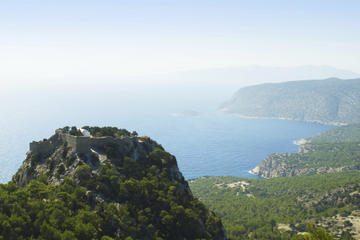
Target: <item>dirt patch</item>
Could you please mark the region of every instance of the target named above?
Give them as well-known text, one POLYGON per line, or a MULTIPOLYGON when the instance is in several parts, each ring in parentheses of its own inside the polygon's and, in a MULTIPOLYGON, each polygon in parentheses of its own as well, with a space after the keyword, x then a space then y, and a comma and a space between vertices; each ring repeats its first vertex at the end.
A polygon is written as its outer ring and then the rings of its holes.
POLYGON ((325 228, 328 231, 333 233, 336 237, 340 237, 342 233, 343 232, 347 231, 351 234, 354 239, 360 239, 360 211, 356 210, 357 211, 353 211, 351 215, 344 217, 340 216, 339 214, 328 218, 324 218, 318 226, 325 228))
POLYGON ((292 231, 292 227, 291 229, 290 224, 283 224, 279 223, 277 226, 278 230, 281 231, 292 231))
POLYGON ((228 184, 223 183, 219 184, 215 184, 217 187, 222 188, 235 188, 239 187, 241 188, 244 193, 246 189, 246 188, 249 184, 249 182, 243 181, 237 181, 239 182, 227 183, 228 184))

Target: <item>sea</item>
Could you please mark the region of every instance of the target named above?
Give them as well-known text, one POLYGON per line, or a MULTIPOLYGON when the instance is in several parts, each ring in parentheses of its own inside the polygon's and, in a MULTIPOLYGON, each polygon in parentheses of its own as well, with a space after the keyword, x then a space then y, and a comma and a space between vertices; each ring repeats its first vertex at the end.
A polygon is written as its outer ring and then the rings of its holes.
POLYGON ((168 101, 164 104, 164 98, 173 99, 182 97, 175 94, 158 94, 154 97, 153 93, 140 92, 132 92, 128 89, 105 89, 74 91, 63 89, 50 92, 23 91, 21 95, 15 94, 4 97, 0 106, 1 117, 0 122, 0 183, 8 182, 24 160, 31 141, 38 141, 53 135, 56 129, 65 126, 113 126, 135 131, 140 135, 149 136, 162 145, 165 149, 176 157, 180 169, 186 179, 191 179, 203 176, 235 176, 253 178, 258 178, 248 172, 258 164, 268 155, 272 153, 294 153, 298 151, 298 146, 294 144, 295 140, 309 137, 320 133, 332 128, 333 126, 296 121, 267 119, 253 119, 241 118, 237 115, 221 113, 213 98, 213 103, 204 100, 201 104, 196 105, 192 103, 195 99, 188 99, 187 104, 181 104, 177 101, 168 101), (178 110, 185 109, 196 110, 198 114, 177 114, 178 110))

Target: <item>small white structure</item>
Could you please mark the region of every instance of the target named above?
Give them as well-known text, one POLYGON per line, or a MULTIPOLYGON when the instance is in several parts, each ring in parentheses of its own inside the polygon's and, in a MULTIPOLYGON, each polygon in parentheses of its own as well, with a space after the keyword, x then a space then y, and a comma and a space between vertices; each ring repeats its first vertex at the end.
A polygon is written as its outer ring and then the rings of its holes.
POLYGON ((81 128, 79 129, 83 136, 88 137, 92 136, 91 135, 89 131, 85 129, 81 128))

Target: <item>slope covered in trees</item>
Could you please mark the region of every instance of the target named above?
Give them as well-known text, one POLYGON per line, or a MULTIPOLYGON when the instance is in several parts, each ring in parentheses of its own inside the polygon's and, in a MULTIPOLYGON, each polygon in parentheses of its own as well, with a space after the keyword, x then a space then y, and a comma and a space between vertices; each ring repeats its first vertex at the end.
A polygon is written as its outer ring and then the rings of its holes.
POLYGON ((253 171, 254 173, 267 178, 300 175, 307 175, 345 171, 352 170, 360 170, 360 124, 350 124, 352 125, 338 127, 305 140, 305 143, 300 146, 298 153, 288 154, 272 154, 266 157, 253 171))
MULTIPOLYGON (((116 140, 110 139, 111 145, 95 145, 89 146, 90 152, 76 152, 77 141, 74 145, 61 141, 65 139, 85 140, 82 136, 70 136, 64 129, 57 131, 53 137, 39 143, 41 152, 30 151, 27 158, 11 182, 0 185, 0 239, 77 239, 81 240, 96 239, 201 239, 226 239, 225 233, 221 221, 198 200, 194 197, 178 169, 175 157, 163 150, 161 146, 149 139, 139 138, 134 134, 116 140), (56 148, 45 151, 42 146, 53 146, 55 143, 56 148)), ((105 132, 110 129, 96 129, 96 132, 105 132)))
POLYGON ((299 120, 334 124, 355 123, 360 123, 360 79, 344 80, 333 78, 329 79, 321 80, 296 81, 281 83, 267 84, 245 87, 238 90, 230 100, 222 105, 223 111, 249 117, 269 118, 299 120))
POLYGON ((360 173, 356 172, 339 173, 319 175, 276 178, 270 179, 248 179, 233 177, 204 177, 190 181, 190 186, 194 194, 219 216, 222 218, 225 228, 230 239, 287 239, 296 238, 297 234, 305 231, 308 224, 315 223, 316 227, 321 227, 334 234, 337 239, 350 239, 351 234, 359 234, 360 229, 354 227, 360 219, 360 173))
POLYGON ((314 143, 338 143, 349 142, 360 141, 360 124, 350 124, 350 125, 338 127, 332 129, 325 132, 312 137, 308 139, 309 142, 314 143))

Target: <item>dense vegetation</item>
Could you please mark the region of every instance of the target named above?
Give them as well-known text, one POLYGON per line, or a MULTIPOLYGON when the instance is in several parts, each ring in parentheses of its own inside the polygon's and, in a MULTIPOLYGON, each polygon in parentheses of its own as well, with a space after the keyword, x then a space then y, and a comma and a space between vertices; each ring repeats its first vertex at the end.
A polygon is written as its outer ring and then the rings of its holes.
POLYGON ((266 159, 259 164, 254 172, 259 175, 267 178, 276 177, 300 175, 309 175, 321 173, 329 173, 337 171, 360 170, 360 141, 355 142, 322 143, 308 143, 301 146, 299 153, 285 154, 272 154, 266 157, 266 159))
POLYGON ((306 143, 301 145, 298 153, 288 154, 271 154, 262 162, 257 166, 256 174, 266 177, 293 176, 294 175, 308 175, 322 173, 328 173, 336 171, 360 170, 360 124, 351 124, 351 125, 334 128, 328 131, 307 139, 306 143))
POLYGON ((86 164, 79 168, 77 173, 82 181, 78 185, 68 177, 65 182, 59 186, 48 185, 45 178, 33 181, 24 188, 17 187, 14 183, 0 185, 0 239, 86 239, 178 239, 180 235, 190 239, 214 239, 219 230, 220 219, 208 213, 204 205, 187 192, 179 189, 178 183, 169 180, 167 166, 160 166, 161 162, 158 157, 167 158, 167 153, 159 150, 149 156, 153 161, 148 166, 130 159, 126 159, 123 164, 116 169, 108 165, 102 167, 101 174, 94 178, 90 178, 90 169, 86 164), (105 198, 104 202, 97 204, 94 192, 96 190, 105 198), (206 226, 201 225, 200 217, 205 217, 206 226), (111 199, 117 199, 113 202, 107 201, 111 199))
POLYGON ((296 81, 272 84, 264 84, 242 88, 236 92, 231 100, 223 104, 222 108, 228 112, 235 113, 246 116, 255 117, 276 118, 280 118, 331 123, 360 123, 360 79, 346 80, 333 79, 313 81, 296 81))
MULTIPOLYGON (((118 138, 125 137, 135 137, 138 135, 136 131, 130 132, 128 130, 124 129, 120 129, 116 127, 95 127, 85 126, 81 128, 84 129, 88 130, 93 137, 100 137, 109 136, 118 138)), ((71 127, 67 126, 63 128, 62 129, 64 133, 68 133, 75 136, 82 136, 82 134, 80 130, 74 126, 71 127)))
POLYGON ((322 143, 310 144, 307 148, 310 152, 304 153, 288 154, 286 160, 288 164, 298 169, 305 168, 312 168, 327 167, 336 168, 340 167, 356 165, 360 165, 360 141, 356 142, 332 143, 322 143))
MULTIPOLYGON (((195 179, 190 182, 190 186, 194 194, 220 217, 221 217, 228 235, 232 239, 289 239, 295 237, 297 233, 306 231, 306 224, 313 222, 319 225, 335 215, 348 216, 360 208, 360 195, 356 192, 360 190, 360 172, 344 172, 332 174, 265 179, 246 179, 234 177, 211 177, 195 179)), ((341 232, 337 232, 337 235, 349 236, 347 231, 351 231, 351 222, 347 227, 343 225, 341 232)), ((326 226, 328 231, 335 232, 336 224, 326 226)), ((345 237, 341 239, 352 239, 345 237)))
POLYGON ((313 143, 330 143, 349 142, 360 141, 360 124, 350 124, 350 125, 338 127, 327 131, 318 135, 314 136, 308 139, 313 143))
MULTIPOLYGON (((211 212, 198 200, 193 195, 178 169, 175 157, 163 150, 161 146, 151 141, 138 142, 138 138, 130 138, 122 145, 123 141, 118 140, 118 145, 104 145, 103 154, 101 159, 91 151, 79 153, 70 148, 59 140, 59 132, 49 139, 59 141, 54 151, 44 158, 40 158, 38 153, 30 151, 28 155, 29 161, 25 160, 21 168, 20 174, 7 184, 0 184, 0 239, 13 240, 29 239, 56 240, 76 239, 81 240, 100 239, 104 240, 117 239, 152 239, 156 240, 167 239, 225 239, 224 233, 220 219, 211 212), (19 187, 16 183, 21 183, 18 178, 31 174, 38 177, 23 187, 19 187), (52 163, 58 165, 55 172, 51 167, 52 163), (130 158, 128 154, 132 154, 136 159, 130 158), (57 180, 49 184, 51 178, 57 180)), ((105 134, 109 131, 115 135, 123 130, 113 128, 88 128, 94 133, 105 134)))

